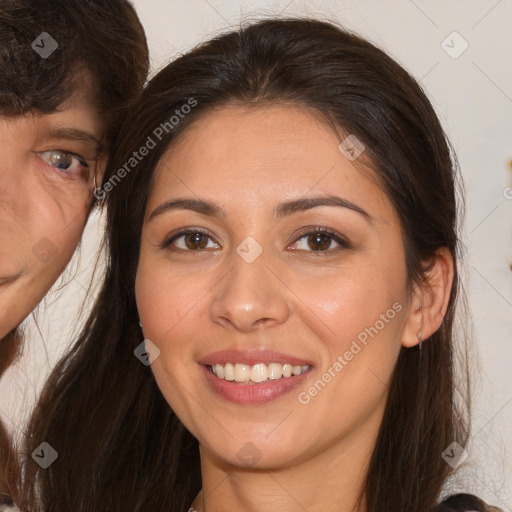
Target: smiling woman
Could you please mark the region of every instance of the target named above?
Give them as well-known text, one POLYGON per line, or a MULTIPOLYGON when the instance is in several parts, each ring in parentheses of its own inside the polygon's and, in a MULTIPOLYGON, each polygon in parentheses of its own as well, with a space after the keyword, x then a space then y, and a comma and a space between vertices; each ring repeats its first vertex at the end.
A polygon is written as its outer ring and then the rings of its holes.
POLYGON ((416 82, 388 56, 368 42, 333 25, 312 20, 269 20, 217 37, 174 61, 153 78, 121 133, 111 165, 116 170, 190 97, 198 104, 117 185, 110 198, 108 220, 109 267, 99 299, 79 341, 54 371, 30 422, 27 455, 46 442, 60 455, 50 469, 41 469, 27 457, 21 494, 27 510, 88 511, 194 510, 204 512, 231 510, 263 511, 416 512, 459 510, 467 504, 483 512, 485 504, 462 495, 439 504, 443 484, 453 470, 442 455, 447 448, 462 449, 467 439, 467 401, 455 400, 453 323, 458 287, 456 188, 457 169, 434 111, 416 82))

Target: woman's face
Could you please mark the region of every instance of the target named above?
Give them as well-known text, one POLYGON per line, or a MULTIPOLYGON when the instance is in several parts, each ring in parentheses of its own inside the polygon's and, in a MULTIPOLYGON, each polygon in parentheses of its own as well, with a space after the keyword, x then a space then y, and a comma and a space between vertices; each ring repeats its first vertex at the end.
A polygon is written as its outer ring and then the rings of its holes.
POLYGON ((144 334, 161 351, 152 363, 153 374, 168 403, 202 445, 203 454, 231 465, 267 468, 285 467, 319 455, 329 448, 331 454, 373 441, 381 421, 391 375, 397 359, 409 311, 404 247, 399 222, 386 195, 354 158, 362 147, 344 153, 339 149, 340 139, 328 125, 302 108, 274 107, 244 109, 230 106, 203 115, 159 162, 146 211, 136 283, 136 297, 144 334))
POLYGON ((67 265, 81 236, 91 206, 94 172, 100 173, 104 165, 97 160, 100 154, 99 141, 102 136, 103 124, 97 108, 93 102, 88 88, 74 94, 57 112, 47 115, 29 115, 13 118, 0 117, 0 144, 2 159, 0 163, 0 338, 16 327, 37 305, 67 265))

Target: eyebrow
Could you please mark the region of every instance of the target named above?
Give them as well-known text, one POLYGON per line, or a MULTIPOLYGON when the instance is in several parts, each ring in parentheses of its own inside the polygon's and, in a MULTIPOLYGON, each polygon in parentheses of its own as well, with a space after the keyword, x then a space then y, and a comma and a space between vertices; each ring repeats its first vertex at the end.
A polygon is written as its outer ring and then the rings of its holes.
POLYGON ((225 217, 226 215, 225 211, 221 208, 206 200, 192 199, 175 199, 163 203, 156 207, 150 215, 148 221, 150 221, 157 216, 161 215, 169 211, 176 210, 190 210, 207 216, 220 217, 225 217))
MULTIPOLYGON (((273 209, 273 215, 275 219, 280 219, 286 216, 306 211, 321 206, 334 206, 349 209, 363 216, 370 224, 373 220, 372 216, 362 208, 356 204, 343 198, 331 195, 327 195, 299 199, 285 202, 280 204, 273 209)), ((226 212, 220 207, 208 201, 199 199, 194 199, 178 198, 178 199, 166 201, 155 208, 149 217, 148 222, 154 218, 169 211, 176 210, 190 210, 207 216, 220 217, 226 217, 226 212)))
POLYGON ((309 210, 316 207, 325 206, 331 206, 349 209, 363 216, 368 221, 372 223, 373 219, 369 213, 356 204, 346 199, 332 195, 324 195, 326 196, 321 196, 302 198, 283 203, 277 206, 274 210, 274 216, 279 219, 289 215, 309 210))
POLYGON ((52 130, 51 130, 49 134, 51 138, 66 139, 76 141, 81 141, 85 142, 94 147, 94 151, 98 154, 102 152, 104 148, 100 140, 99 140, 91 134, 87 132, 80 130, 72 128, 57 128, 52 130))

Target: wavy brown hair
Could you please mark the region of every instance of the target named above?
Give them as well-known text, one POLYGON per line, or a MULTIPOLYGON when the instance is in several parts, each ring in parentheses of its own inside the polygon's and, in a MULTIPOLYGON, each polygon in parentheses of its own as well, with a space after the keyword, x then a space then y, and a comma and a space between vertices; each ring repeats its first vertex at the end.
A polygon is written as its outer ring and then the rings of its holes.
POLYGON ((105 139, 107 147, 117 132, 127 109, 139 94, 146 79, 149 65, 149 55, 144 30, 131 3, 126 0, 5 0, 0 0, 0 116, 16 117, 29 113, 47 114, 55 112, 81 85, 82 75, 78 72, 85 69, 92 77, 94 98, 101 114, 108 117, 105 139), (32 44, 44 32, 48 33, 57 43, 58 48, 45 60, 33 49, 32 44))
MULTIPOLYGON (((186 511, 201 488, 198 443, 163 399, 150 369, 140 364, 132 352, 141 342, 134 290, 143 218, 156 164, 179 135, 206 112, 223 105, 254 106, 287 103, 313 110, 338 129, 355 135, 366 145, 368 162, 393 205, 401 222, 410 285, 425 278, 423 263, 445 247, 458 259, 456 184, 458 177, 456 161, 433 109, 418 83, 385 53, 367 41, 330 23, 303 19, 261 21, 210 40, 172 62, 152 79, 121 133, 111 164, 111 172, 124 166, 136 148, 143 146, 156 129, 192 99, 197 105, 168 132, 139 164, 121 177, 109 193, 107 223, 108 264, 103 286, 91 315, 75 345, 53 371, 30 422, 20 501, 24 509, 36 512, 140 512, 149 510, 186 511), (44 471, 30 459, 30 453, 44 440, 54 447, 60 458, 44 471)), ((389 396, 364 487, 367 512, 429 512, 437 506, 442 487, 452 470, 440 455, 454 440, 464 447, 468 437, 469 395, 455 396, 454 317, 459 286, 457 264, 448 309, 441 327, 421 348, 402 348, 390 383, 389 396)), ((458 510, 446 503, 436 510, 458 510)))

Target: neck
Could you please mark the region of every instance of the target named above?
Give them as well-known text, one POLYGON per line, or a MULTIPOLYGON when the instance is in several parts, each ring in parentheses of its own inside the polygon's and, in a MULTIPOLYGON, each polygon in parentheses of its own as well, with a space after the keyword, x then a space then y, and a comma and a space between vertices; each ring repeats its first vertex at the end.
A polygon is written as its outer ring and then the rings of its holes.
POLYGON ((364 496, 360 500, 374 442, 375 434, 366 433, 355 441, 344 440, 312 458, 291 464, 287 467, 254 469, 235 467, 218 459, 201 445, 201 466, 203 485, 203 490, 193 502, 190 512, 207 512, 219 510, 236 510, 240 512, 317 512, 328 510, 339 512, 365 512, 364 496))

